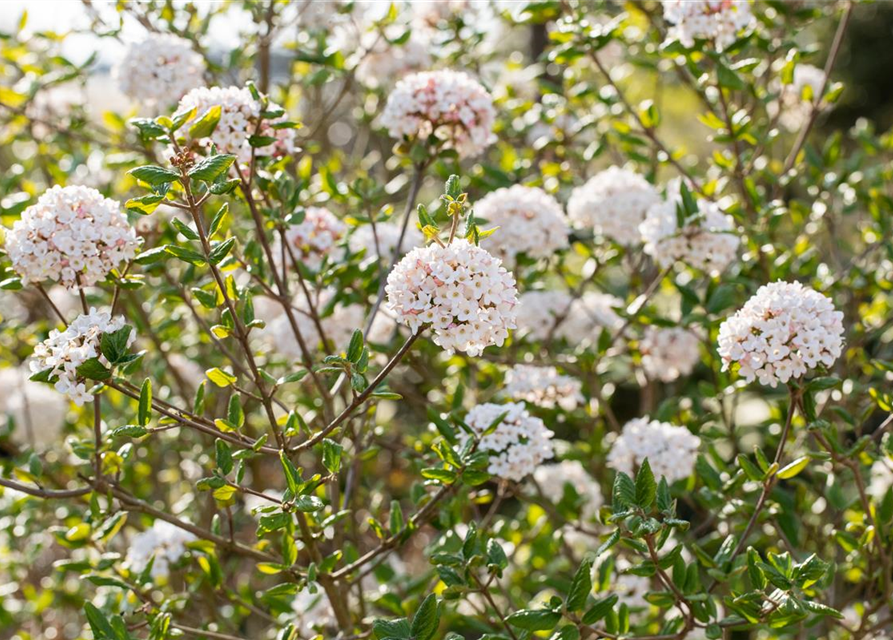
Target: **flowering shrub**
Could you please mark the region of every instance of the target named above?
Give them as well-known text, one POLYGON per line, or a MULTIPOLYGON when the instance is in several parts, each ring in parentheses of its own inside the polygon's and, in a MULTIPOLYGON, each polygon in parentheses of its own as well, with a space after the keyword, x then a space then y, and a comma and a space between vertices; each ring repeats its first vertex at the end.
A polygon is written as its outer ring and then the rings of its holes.
POLYGON ((847 30, 875 19, 881 3, 718 0, 334 3, 242 0, 224 3, 84 3, 78 20, 54 30, 0 20, 0 239, 0 626, 2 638, 66 640, 312 640, 882 639, 893 629, 893 399, 891 136, 865 117, 838 129, 866 88, 841 82, 854 58, 847 30))

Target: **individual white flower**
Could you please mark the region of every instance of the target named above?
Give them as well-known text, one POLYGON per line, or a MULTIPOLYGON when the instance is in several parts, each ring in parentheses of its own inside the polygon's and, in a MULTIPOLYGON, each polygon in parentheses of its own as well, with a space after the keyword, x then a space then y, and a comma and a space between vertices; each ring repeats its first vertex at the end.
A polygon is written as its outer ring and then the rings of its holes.
MULTIPOLYGON (((106 367, 111 365, 102 353, 100 345, 103 334, 116 332, 125 326, 124 318, 119 316, 112 318, 109 312, 101 311, 91 308, 88 314, 79 315, 64 331, 52 330, 48 338, 35 347, 32 359, 29 364, 32 374, 49 370, 50 379, 56 379, 54 388, 61 393, 67 394, 79 407, 92 398, 87 392, 87 385, 76 369, 90 359, 96 358, 106 367)), ((128 348, 133 342, 135 337, 131 331, 127 341, 128 348)))
MULTIPOLYGON (((354 229, 349 237, 348 244, 351 252, 356 253, 365 249, 365 260, 374 260, 379 256, 389 264, 400 238, 401 226, 393 222, 380 222, 375 225, 374 233, 372 224, 365 224, 354 229)), ((424 244, 424 236, 416 227, 409 225, 406 230, 401 246, 401 254, 424 244)))
POLYGON ((318 630, 324 630, 333 626, 336 622, 333 611, 325 593, 320 588, 315 594, 306 589, 296 594, 292 604, 292 609, 297 618, 298 636, 302 638, 312 638, 318 635, 318 630))
POLYGON ((723 361, 723 371, 728 370, 733 363, 738 363, 740 375, 748 382, 758 379, 761 384, 774 387, 802 377, 810 370, 822 365, 830 367, 841 354, 843 345, 843 313, 834 309, 831 299, 800 283, 775 282, 761 287, 739 311, 721 324, 718 337, 719 353, 723 361))
POLYGON ((534 479, 542 491, 545 498, 554 504, 560 503, 565 493, 565 486, 569 485, 581 499, 580 510, 580 516, 582 520, 590 520, 594 518, 603 504, 603 498, 600 486, 584 468, 580 462, 575 460, 564 460, 556 464, 538 466, 534 473, 534 479))
POLYGON ((812 115, 813 105, 818 104, 821 108, 829 104, 821 100, 819 95, 826 83, 826 75, 823 69, 807 64, 799 64, 794 68, 792 83, 780 89, 780 104, 774 102, 772 110, 776 113, 780 107, 779 121, 783 127, 792 132, 799 131, 808 121, 812 115))
POLYGON ((454 149, 463 157, 478 155, 496 139, 492 131, 496 113, 491 95, 476 81, 464 73, 447 70, 411 74, 399 82, 391 93, 380 120, 381 124, 393 138, 427 139, 432 134, 444 142, 446 148, 454 149))
MULTIPOLYGON (((234 87, 200 87, 192 90, 183 97, 178 106, 178 112, 196 109, 189 122, 200 118, 210 107, 221 106, 220 119, 210 136, 198 140, 199 146, 208 150, 215 145, 219 153, 236 155, 239 164, 246 164, 251 160, 253 150, 255 156, 281 156, 296 152, 294 128, 277 128, 273 126, 287 121, 285 114, 276 118, 262 120, 258 129, 258 124, 262 111, 262 104, 253 97, 249 89, 234 87), (255 135, 275 138, 276 142, 264 146, 252 148, 248 140, 255 135)), ((273 111, 280 108, 273 103, 269 103, 266 111, 273 111)))
POLYGON ((125 53, 113 70, 113 77, 117 80, 120 90, 132 99, 149 104, 171 105, 177 102, 189 91, 204 84, 203 77, 206 67, 204 59, 201 54, 195 51, 188 40, 174 35, 149 33, 143 40, 129 45, 125 53))
POLYGON ((870 482, 868 488, 868 493, 878 501, 882 500, 890 488, 893 484, 893 461, 886 458, 882 458, 873 463, 870 470, 870 482))
POLYGON ((434 342, 451 354, 458 349, 476 357, 489 345, 502 346, 508 335, 508 331, 515 328, 515 307, 517 303, 517 293, 514 277, 502 265, 501 261, 481 248, 461 239, 446 246, 434 245, 412 249, 389 274, 386 288, 388 309, 415 334, 430 324, 435 333, 434 342))
POLYGON ((693 470, 700 439, 684 427, 642 417, 628 421, 624 426, 620 435, 615 441, 607 458, 607 466, 633 478, 647 457, 655 478, 665 477, 668 483, 689 477, 693 470))
MULTIPOLYGON (((530 415, 523 403, 513 403, 499 404, 488 403, 475 406, 467 415, 464 422, 481 437, 479 450, 490 452, 490 457, 488 470, 492 475, 519 482, 535 471, 544 460, 550 459, 553 455, 553 447, 551 441, 554 433, 547 428, 541 419, 530 415), (491 433, 483 435, 499 417, 505 414, 498 427, 491 433)), ((470 436, 463 431, 459 439, 464 443, 470 436)))
POLYGON ((689 375, 700 360, 699 346, 700 342, 697 336, 689 330, 682 328, 661 328, 649 326, 639 344, 639 351, 642 356, 642 365, 647 376, 651 379, 659 379, 664 382, 670 382, 680 377, 689 375))
MULTIPOLYGON (((344 236, 348 227, 330 211, 322 207, 308 207, 305 211, 305 217, 301 223, 289 226, 285 232, 285 238, 288 243, 294 258, 314 270, 318 269, 321 265, 324 257, 333 255, 339 242, 344 236)), ((278 239, 273 252, 278 260, 281 255, 281 245, 278 239)), ((286 252, 286 260, 291 264, 291 256, 286 252)))
POLYGON ((197 539, 192 533, 163 520, 156 520, 151 527, 133 536, 126 555, 126 562, 130 571, 137 574, 145 570, 153 556, 154 558, 150 574, 153 579, 167 577, 170 572, 170 566, 178 561, 185 553, 187 544, 197 539))
POLYGON ((543 367, 529 365, 517 364, 507 372, 502 393, 507 397, 513 400, 527 402, 538 407, 551 409, 557 406, 566 411, 572 411, 585 401, 581 391, 582 383, 578 380, 570 376, 559 374, 556 368, 551 366, 543 367))
POLYGON ((684 218, 681 228, 677 212, 683 204, 678 180, 674 180, 668 187, 667 199, 649 208, 645 219, 639 227, 644 243, 644 252, 655 259, 660 266, 667 267, 679 261, 716 276, 735 259, 740 240, 736 234, 734 220, 722 211, 716 203, 705 199, 697 199, 698 213, 684 218))
POLYGON ((523 293, 520 297, 517 309, 517 323, 519 331, 528 339, 536 341, 544 340, 556 332, 556 324, 562 320, 567 312, 572 302, 572 298, 569 293, 561 290, 538 290, 523 293))
POLYGON ((14 428, 10 438, 17 444, 42 451, 57 443, 65 420, 68 406, 64 398, 45 385, 29 380, 30 372, 22 368, 7 368, 0 371, 0 417, 4 414, 9 417, 14 428))
POLYGON ((558 326, 555 336, 565 339, 574 344, 587 341, 592 342, 597 340, 603 329, 617 330, 623 325, 623 321, 615 309, 623 307, 623 302, 618 298, 609 294, 594 292, 588 292, 572 301, 565 318, 558 326))
POLYGON ((361 84, 373 88, 388 86, 406 74, 423 70, 431 67, 430 43, 413 32, 407 41, 401 44, 392 44, 383 33, 367 32, 361 37, 361 47, 365 52, 356 68, 356 78, 361 84))
POLYGON ((487 249, 507 262, 513 261, 519 252, 533 258, 547 258, 557 251, 568 247, 568 225, 560 204, 542 189, 518 185, 499 189, 483 197, 474 208, 475 216, 486 220, 490 227, 500 227, 483 241, 487 249))
POLYGON ((613 166, 598 173, 583 185, 573 190, 568 202, 568 214, 571 220, 581 226, 591 228, 596 232, 626 246, 634 245, 640 241, 639 225, 642 223, 649 208, 660 202, 660 197, 656 189, 643 176, 629 170, 613 166))
POLYGON ((6 235, 5 246, 14 270, 21 276, 23 284, 53 280, 70 289, 90 286, 102 280, 123 262, 130 260, 135 256, 139 243, 135 230, 131 227, 116 201, 103 197, 96 189, 80 186, 54 186, 43 194, 34 205, 27 208, 6 235))
POLYGON ((693 47, 695 39, 713 40, 717 50, 721 50, 734 43, 741 31, 749 28, 755 23, 750 0, 662 0, 665 20, 674 25, 669 34, 680 41, 685 47, 693 47))

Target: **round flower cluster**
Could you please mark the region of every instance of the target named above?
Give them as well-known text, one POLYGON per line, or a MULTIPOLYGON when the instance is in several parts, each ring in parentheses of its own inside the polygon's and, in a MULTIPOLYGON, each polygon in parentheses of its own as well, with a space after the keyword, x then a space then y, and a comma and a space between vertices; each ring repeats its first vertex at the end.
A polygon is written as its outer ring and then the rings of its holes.
POLYGON ((814 104, 823 104, 819 100, 819 94, 825 85, 826 75, 823 69, 807 64, 800 64, 794 68, 792 84, 781 90, 780 108, 779 121, 788 131, 797 131, 803 127, 810 117, 814 104))
POLYGON ((581 499, 580 514, 582 520, 590 520, 594 518, 603 504, 603 498, 599 484, 589 475, 579 461, 573 460, 564 460, 557 464, 544 465, 537 468, 534 473, 534 479, 542 491, 545 498, 554 504, 560 503, 565 493, 565 488, 568 484, 581 499))
POLYGON ((642 223, 649 208, 660 202, 660 197, 656 189, 642 176, 629 170, 613 166, 597 174, 583 185, 574 189, 568 201, 568 214, 571 220, 584 227, 592 228, 595 232, 612 239, 623 245, 630 246, 640 241, 639 225, 642 223))
MULTIPOLYGON (((209 150, 213 144, 220 153, 235 155, 239 163, 246 164, 250 161, 253 151, 256 156, 278 156, 290 154, 296 150, 294 128, 275 128, 274 125, 288 120, 284 115, 274 119, 263 119, 258 130, 258 123, 262 110, 261 102, 255 100, 248 88, 228 87, 200 87, 192 90, 183 97, 178 106, 180 112, 195 109, 191 120, 199 119, 210 107, 221 106, 220 119, 210 136, 199 140, 199 146, 209 150), (252 148, 248 140, 255 135, 275 138, 276 142, 265 146, 252 148)), ((277 109, 277 105, 269 102, 267 111, 277 109)))
POLYGON ((203 77, 206 67, 204 58, 194 50, 188 40, 170 34, 149 34, 142 40, 129 46, 120 62, 115 66, 113 73, 121 91, 132 99, 151 104, 171 105, 177 102, 189 91, 203 84, 203 77))
MULTIPOLYGON (((488 403, 476 406, 467 414, 465 422, 473 431, 482 436, 479 446, 479 450, 491 452, 488 473, 509 480, 520 481, 536 470, 543 461, 553 456, 553 448, 551 440, 554 434, 545 425, 542 420, 529 414, 523 403, 492 404, 488 403), (506 415, 492 433, 483 435, 502 414, 506 415)), ((464 442, 469 436, 463 432, 461 437, 464 442)))
POLYGON ((297 594, 292 602, 292 609, 298 620, 299 637, 313 638, 319 636, 318 631, 328 629, 336 623, 335 617, 325 593, 321 590, 314 594, 306 589, 297 594))
POLYGON ((572 298, 567 292, 559 290, 538 290, 527 292, 521 295, 517 309, 517 324, 519 329, 528 338, 535 341, 546 340, 555 330, 556 324, 562 320, 572 302, 572 298))
MULTIPOLYGON (((89 313, 80 315, 63 331, 52 330, 48 338, 35 347, 32 359, 29 364, 32 373, 43 372, 50 369, 50 378, 57 378, 55 385, 56 390, 67 395, 80 407, 92 397, 87 392, 86 385, 77 372, 77 368, 92 358, 97 358, 106 368, 110 364, 100 351, 100 342, 103 334, 111 333, 120 329, 126 324, 123 317, 112 318, 109 312, 101 311, 91 308, 89 313)), ((132 332, 128 338, 127 347, 136 339, 132 332)))
MULTIPOLYGON (((347 230, 346 225, 327 209, 322 207, 307 207, 304 219, 300 224, 289 226, 285 232, 285 238, 291 248, 291 252, 296 260, 300 261, 311 269, 318 269, 326 256, 331 256, 337 244, 343 237, 347 230)), ((274 255, 281 256, 281 249, 277 244, 274 255)), ((286 252, 286 259, 290 264, 291 256, 286 252)))
POLYGON ((879 502, 883 500, 884 497, 893 485, 893 462, 887 458, 883 458, 874 462, 870 469, 870 483, 868 487, 868 493, 879 502))
POLYGON ((514 400, 523 401, 539 407, 552 409, 557 406, 566 411, 572 411, 585 401, 581 392, 582 386, 580 381, 570 376, 559 374, 555 367, 542 367, 518 364, 507 372, 503 392, 505 396, 514 400))
MULTIPOLYGON (((351 252, 356 253, 365 249, 365 258, 373 260, 380 256, 382 260, 390 262, 400 238, 401 225, 391 222, 376 223, 374 232, 371 224, 365 224, 356 228, 351 234, 348 241, 351 252)), ((413 248, 424 244, 424 235, 415 227, 408 225, 401 244, 401 254, 413 248)))
POLYGON ((615 309, 623 307, 623 301, 613 295, 595 292, 588 292, 573 300, 568 310, 565 318, 559 325, 556 332, 556 336, 574 343, 587 340, 592 341, 597 339, 603 329, 616 330, 623 326, 623 321, 615 309))
POLYGON ((516 185, 509 188, 501 188, 482 198, 475 207, 475 216, 487 221, 490 226, 499 226, 498 230, 484 241, 490 251, 504 260, 512 261, 519 252, 533 258, 542 258, 550 256, 557 251, 568 247, 568 228, 565 216, 560 204, 542 189, 516 185))
POLYGON ((0 371, 0 415, 7 415, 13 428, 11 438, 15 443, 41 451, 48 448, 56 443, 66 418, 67 404, 63 398, 45 385, 29 380, 30 372, 22 368, 7 368, 0 371))
POLYGON ((137 574, 145 570, 152 560, 151 577, 155 579, 168 576, 170 572, 170 566, 181 558, 185 553, 187 544, 197 539, 195 535, 166 521, 156 520, 150 528, 135 535, 131 540, 126 557, 126 561, 130 571, 137 574))
POLYGON ((431 67, 431 57, 428 43, 413 34, 408 41, 400 45, 391 44, 385 37, 378 33, 368 32, 363 37, 363 47, 367 51, 356 67, 356 77, 361 84, 373 88, 388 85, 408 73, 431 67))
POLYGON ((830 367, 841 354, 843 343, 843 314, 835 309, 831 301, 823 295, 799 283, 775 282, 761 287, 742 308, 719 326, 718 351, 723 361, 723 371, 728 370, 732 363, 739 363, 739 373, 748 383, 758 378, 760 383, 773 387, 801 377, 820 364, 830 367))
POLYGON ((680 261, 716 276, 735 259, 740 240, 734 233, 734 220, 723 212, 716 203, 703 199, 697 200, 698 214, 688 217, 680 228, 676 210, 682 203, 678 181, 669 186, 667 201, 652 206, 648 211, 645 220, 640 226, 641 236, 645 242, 644 251, 655 259, 663 268, 680 261))
POLYGON ((749 27, 755 22, 750 2, 745 0, 663 0, 664 19, 675 26, 670 30, 670 37, 677 38, 685 47, 693 47, 695 39, 713 40, 717 50, 722 50, 735 42, 740 31, 749 27))
POLYGON ((434 342, 450 353, 459 350, 476 357, 489 345, 501 346, 508 336, 508 329, 515 329, 515 307, 517 303, 517 292, 514 278, 502 265, 500 260, 492 256, 485 250, 462 239, 445 246, 435 245, 413 249, 389 274, 387 284, 388 308, 396 315, 398 322, 407 325, 414 334, 430 323, 435 331, 434 342))
POLYGON ((448 70, 412 74, 400 81, 391 93, 380 120, 382 126, 388 129, 390 135, 395 138, 425 139, 434 134, 444 142, 446 147, 454 149, 463 157, 478 155, 496 139, 492 131, 496 114, 491 95, 476 81, 466 74, 448 70))
POLYGON ((651 379, 659 379, 665 382, 670 382, 682 376, 690 374, 700 359, 698 337, 690 331, 682 328, 658 328, 650 325, 646 330, 642 339, 639 343, 639 351, 642 356, 642 365, 647 376, 651 379))
POLYGON ((6 235, 5 246, 14 269, 21 277, 23 284, 48 280, 57 281, 69 289, 90 286, 103 279, 122 262, 133 258, 139 245, 136 233, 120 210, 118 203, 104 197, 96 189, 80 186, 54 186, 43 194, 34 205, 27 208, 6 235))
POLYGON ((607 463, 609 467, 633 477, 646 458, 656 478, 664 476, 669 483, 686 478, 692 474, 700 439, 683 427, 642 417, 631 420, 625 424, 620 435, 615 442, 607 458, 607 463))

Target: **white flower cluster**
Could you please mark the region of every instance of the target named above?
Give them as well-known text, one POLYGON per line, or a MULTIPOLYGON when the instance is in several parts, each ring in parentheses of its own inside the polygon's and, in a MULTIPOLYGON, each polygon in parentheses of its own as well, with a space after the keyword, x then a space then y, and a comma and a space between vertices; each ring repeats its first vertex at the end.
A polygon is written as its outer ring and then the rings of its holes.
POLYGON ((30 381, 30 372, 23 368, 7 368, 0 371, 0 416, 5 415, 11 420, 13 428, 11 439, 16 443, 42 452, 57 442, 66 417, 67 403, 64 398, 44 384, 30 381))
POLYGON ((666 267, 680 261, 713 275, 719 274, 734 260, 740 243, 739 237, 734 233, 735 227, 732 217, 722 212, 717 204, 705 199, 697 200, 698 214, 688 217, 680 228, 677 210, 682 201, 677 180, 668 186, 667 200, 650 207, 640 228, 641 236, 645 243, 644 251, 655 259, 660 266, 666 267))
POLYGON ((566 484, 571 487, 581 499, 580 514, 582 521, 590 520, 594 518, 603 504, 603 498, 600 486, 584 468, 580 462, 575 460, 564 460, 556 464, 539 466, 534 473, 534 479, 542 491, 545 498, 554 504, 560 503, 564 495, 566 484))
POLYGON ((717 50, 722 50, 735 42, 740 31, 750 27, 755 21, 749 0, 663 0, 664 19, 675 26, 670 30, 670 37, 676 37, 685 47, 693 47, 695 39, 713 40, 717 50))
MULTIPOLYGON (((466 415, 465 423, 478 434, 483 434, 501 415, 506 414, 499 425, 492 433, 482 436, 478 450, 491 452, 488 473, 509 480, 520 481, 535 471, 543 461, 553 456, 553 447, 551 441, 554 434, 545 425, 542 420, 529 414, 523 403, 492 404, 486 403, 475 407, 466 415)), ((463 432, 461 436, 463 443, 469 436, 463 432)))
POLYGON ((496 113, 491 95, 476 81, 466 74, 449 70, 415 73, 399 81, 391 93, 380 121, 393 138, 425 139, 433 134, 445 143, 445 147, 454 149, 463 157, 473 156, 482 152, 495 138, 492 131, 496 113))
POLYGON ((187 544, 197 539, 195 535, 166 521, 156 520, 151 527, 135 535, 131 540, 126 557, 126 561, 130 571, 137 574, 145 570, 150 561, 154 557, 150 573, 152 578, 156 579, 169 576, 170 566, 181 558, 185 553, 187 544))
POLYGON ((587 341, 596 341, 603 329, 616 330, 623 326, 623 321, 615 309, 624 307, 623 301, 613 295, 596 292, 587 292, 572 302, 565 318, 558 327, 555 336, 565 339, 574 344, 587 341))
POLYGON ((723 361, 723 370, 727 370, 733 362, 739 363, 739 373, 748 382, 758 379, 761 384, 776 387, 779 382, 786 384, 789 380, 799 378, 820 364, 830 367, 841 354, 843 345, 843 315, 827 297, 799 283, 775 282, 761 287, 739 311, 721 324, 718 339, 718 351, 723 361))
POLYGON ((561 290, 537 290, 526 292, 520 296, 517 311, 517 321, 518 329, 530 340, 538 341, 547 339, 550 334, 556 331, 555 326, 563 317, 572 303, 571 295, 561 290))
POLYGON ((362 39, 363 48, 367 51, 358 64, 356 70, 356 77, 361 84, 373 88, 387 86, 408 73, 430 68, 432 62, 428 42, 413 33, 405 43, 398 45, 390 43, 383 35, 373 32, 367 32, 362 39))
POLYGON ((824 70, 809 64, 799 64, 794 68, 792 84, 783 88, 781 93, 779 121, 788 131, 797 131, 805 125, 811 115, 813 106, 820 98, 819 94, 825 84, 826 76, 824 70))
MULTIPOLYGON (((89 359, 98 358, 103 365, 108 367, 109 363, 101 353, 100 344, 102 336, 122 328, 125 324, 124 318, 120 316, 112 318, 109 312, 91 308, 89 313, 80 315, 63 331, 52 330, 46 340, 36 346, 29 365, 32 373, 42 372, 49 369, 52 377, 59 378, 55 383, 56 390, 67 395, 79 406, 90 400, 86 385, 77 373, 77 368, 89 359)), ((128 338, 127 347, 136 339, 132 331, 128 338)))
POLYGON ((870 483, 868 487, 868 493, 878 501, 882 501, 885 495, 893 484, 893 462, 885 457, 874 462, 870 469, 870 483))
POLYGON ((334 625, 336 620, 326 595, 321 589, 315 594, 305 589, 296 595, 292 603, 292 609, 298 619, 298 637, 314 638, 318 636, 318 630, 324 630, 334 625))
POLYGON ((629 170, 613 166, 598 173, 583 185, 573 190, 568 202, 568 214, 571 220, 583 227, 591 228, 596 232, 626 246, 634 245, 640 241, 639 225, 642 223, 649 208, 660 202, 660 197, 656 189, 643 176, 629 170))
MULTIPOLYGON (((364 249, 366 260, 375 260, 379 254, 383 260, 389 263, 399 240, 402 226, 393 222, 376 223, 374 232, 371 224, 365 224, 356 228, 351 234, 348 241, 351 252, 356 253, 364 249)), ((401 254, 413 248, 424 244, 424 236, 416 227, 409 225, 406 230, 401 246, 401 254)))
MULTIPOLYGON (((276 129, 273 125, 288 119, 284 116, 274 119, 264 119, 258 130, 258 123, 262 110, 261 102, 255 100, 248 88, 228 87, 200 87, 192 90, 183 97, 178 106, 178 112, 196 109, 191 120, 199 119, 209 108, 220 105, 221 109, 220 119, 211 135, 198 141, 203 148, 210 149, 213 143, 220 153, 235 155, 239 163, 246 164, 251 160, 252 148, 248 140, 254 135, 277 138, 275 143, 253 149, 255 156, 278 156, 290 154, 296 150, 294 129, 288 128, 276 129)), ((273 103, 268 103, 267 111, 279 108, 273 103)))
POLYGON ((669 483, 689 477, 693 470, 700 439, 684 427, 642 417, 631 420, 625 424, 620 435, 615 442, 607 458, 607 463, 609 467, 633 477, 644 461, 646 457, 657 480, 663 475, 669 483))
POLYGON ((389 274, 386 289, 389 310, 396 315, 398 322, 407 325, 414 334, 430 323, 435 331, 434 342, 450 353, 459 350, 476 357, 489 345, 502 346, 510 329, 515 329, 515 307, 517 303, 517 293, 514 277, 502 265, 500 260, 462 238, 444 247, 436 244, 413 249, 389 274))
POLYGON ((123 57, 113 69, 113 75, 117 81, 121 92, 133 99, 150 104, 170 105, 176 103, 189 91, 204 84, 203 77, 206 68, 204 57, 194 50, 188 40, 169 34, 148 34, 143 40, 129 45, 123 57))
POLYGON ((683 328, 661 328, 649 326, 639 344, 639 351, 642 357, 642 365, 647 376, 651 379, 659 379, 664 382, 670 382, 680 377, 690 374, 700 359, 699 346, 699 339, 694 333, 683 328))
POLYGON ((5 245, 14 270, 21 276, 23 284, 53 280, 70 289, 90 286, 103 279, 122 262, 133 258, 139 245, 135 231, 122 213, 117 202, 106 198, 94 189, 81 186, 61 187, 57 185, 45 192, 34 205, 27 208, 7 233, 5 245))
MULTIPOLYGON (((285 237, 296 260, 301 262, 311 269, 317 270, 326 256, 332 256, 337 244, 344 236, 347 230, 347 226, 325 207, 307 207, 304 219, 300 224, 289 226, 285 232, 285 237)), ((273 254, 278 258, 281 254, 281 245, 277 244, 273 254)), ((291 264, 290 255, 286 253, 286 261, 291 264)))
POLYGON ((538 407, 551 409, 557 406, 566 411, 572 411, 585 401, 581 391, 582 385, 580 381, 570 376, 559 374, 556 368, 551 366, 543 367, 528 365, 518 364, 507 372, 503 392, 505 396, 513 400, 527 402, 538 407))
POLYGON ((508 188, 500 188, 481 199, 475 206, 475 216, 487 221, 489 227, 500 227, 494 234, 483 241, 488 250, 506 261, 513 261, 518 253, 525 254, 532 258, 545 258, 560 250, 568 247, 568 225, 561 205, 550 195, 541 189, 519 185, 508 188))

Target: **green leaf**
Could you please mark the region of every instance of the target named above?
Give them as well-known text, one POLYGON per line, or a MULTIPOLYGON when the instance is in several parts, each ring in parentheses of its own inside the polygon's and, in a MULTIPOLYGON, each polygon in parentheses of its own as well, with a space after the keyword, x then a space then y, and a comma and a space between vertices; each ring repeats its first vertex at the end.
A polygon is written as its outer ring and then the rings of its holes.
POLYGON ((226 155, 222 154, 204 158, 198 163, 188 172, 188 176, 193 179, 209 182, 214 181, 217 177, 226 172, 236 159, 234 155, 226 155))
POLYGON ((128 341, 133 328, 128 325, 126 325, 115 331, 103 334, 100 341, 100 349, 103 355, 113 366, 127 359, 128 353, 128 341))
POLYGON ((215 367, 206 371, 207 378, 220 388, 229 387, 237 381, 237 377, 227 372, 215 367))
POLYGON ((352 335, 347 352, 347 359, 354 364, 358 362, 363 350, 364 344, 363 332, 359 329, 355 329, 352 335))
POLYGON ((323 509, 325 505, 318 497, 307 495, 296 496, 293 502, 295 509, 302 512, 314 512, 323 509))
POLYGON ((167 246, 160 246, 149 250, 142 252, 135 257, 134 261, 138 264, 145 265, 160 261, 165 258, 170 254, 167 250, 167 246))
POLYGON ((179 179, 179 174, 171 170, 155 165, 147 165, 131 169, 128 174, 141 181, 154 186, 170 183, 179 179))
POLYGON ((579 611, 583 609, 586 604, 589 595, 592 589, 592 581, 591 577, 593 561, 593 557, 588 557, 583 560, 574 577, 566 601, 566 606, 569 611, 579 611))
POLYGON ((91 358, 80 365, 76 370, 78 376, 92 380, 101 381, 108 380, 111 376, 111 371, 101 363, 98 358, 91 358))
POLYGON ((211 263, 215 265, 220 263, 229 253, 234 245, 235 241, 235 237, 231 237, 215 245, 209 253, 209 259, 211 263))
POLYGON ((250 146, 257 148, 268 146, 275 143, 278 138, 271 136, 251 135, 248 141, 250 146))
POLYGON ((229 206, 228 203, 224 203, 217 212, 211 222, 209 227, 208 236, 212 237, 216 234, 227 215, 229 210, 229 206))
POLYGON ((618 472, 615 477, 612 494, 613 496, 613 510, 620 513, 636 503, 636 487, 632 480, 624 473, 618 472))
POLYGON ((807 467, 810 461, 810 456, 803 456, 796 459, 778 471, 776 476, 780 479, 789 479, 794 477, 797 475, 807 467))
POLYGON ((288 489, 293 493, 297 495, 299 493, 302 482, 299 472, 291 461, 284 452, 280 450, 280 458, 281 464, 285 473, 288 489))
POLYGON ((104 614, 96 607, 88 601, 84 606, 86 616, 95 640, 119 640, 118 636, 110 623, 104 614))
POLYGON ((191 241, 199 240, 200 236, 192 229, 178 218, 174 217, 171 221, 172 226, 181 234, 186 238, 191 241))
POLYGON ((707 311, 712 314, 716 314, 732 305, 735 301, 735 289, 733 285, 728 284, 724 284, 717 287, 710 295, 706 305, 707 311))
POLYGON ((228 407, 228 414, 227 416, 228 422, 237 428, 241 428, 243 426, 245 418, 244 413, 239 396, 236 394, 230 396, 228 407))
POLYGON ((148 215, 152 213, 164 199, 164 195, 154 194, 149 194, 139 197, 130 199, 125 202, 125 209, 143 215, 148 215))
POLYGON ((147 378, 142 384, 140 394, 138 406, 138 419, 139 425, 144 426, 148 423, 150 416, 152 400, 152 385, 151 380, 147 378))
POLYGON ((553 629, 561 619, 561 614, 557 612, 547 609, 528 609, 524 610, 520 610, 509 615, 506 619, 512 626, 529 631, 544 631, 553 629))
POLYGON ((111 431, 110 435, 113 437, 126 437, 137 438, 142 437, 148 434, 148 430, 144 426, 138 425, 124 425, 126 426, 118 427, 111 431))
POLYGON ((323 466, 332 474, 337 474, 340 469, 343 450, 343 446, 328 438, 322 440, 323 452, 323 466))
POLYGON ((636 496, 636 504, 641 508, 646 510, 650 508, 656 498, 657 486, 649 461, 645 458, 636 476, 635 486, 636 496))
POLYGON ((217 439, 215 443, 216 465, 224 475, 228 475, 233 470, 233 464, 232 451, 230 445, 225 441, 221 439, 217 439))
POLYGON ((588 610, 582 617, 582 623, 590 625, 602 619, 611 612, 613 607, 619 599, 618 594, 612 594, 596 601, 595 605, 588 610))
POLYGON ((430 640, 434 635, 439 627, 440 615, 438 602, 435 594, 430 594, 424 599, 414 617, 411 624, 410 635, 416 640, 430 640))
POLYGON ((192 265, 202 267, 208 262, 204 255, 194 250, 176 245, 166 245, 165 250, 172 255, 192 265))
POLYGON ((221 116, 222 109, 220 105, 213 105, 198 118, 189 128, 189 136, 194 139, 204 138, 210 136, 216 128, 221 116))
POLYGON ((376 639, 381 640, 392 638, 396 638, 408 640, 412 635, 409 621, 405 617, 390 621, 386 620, 375 620, 373 623, 373 633, 376 639))

